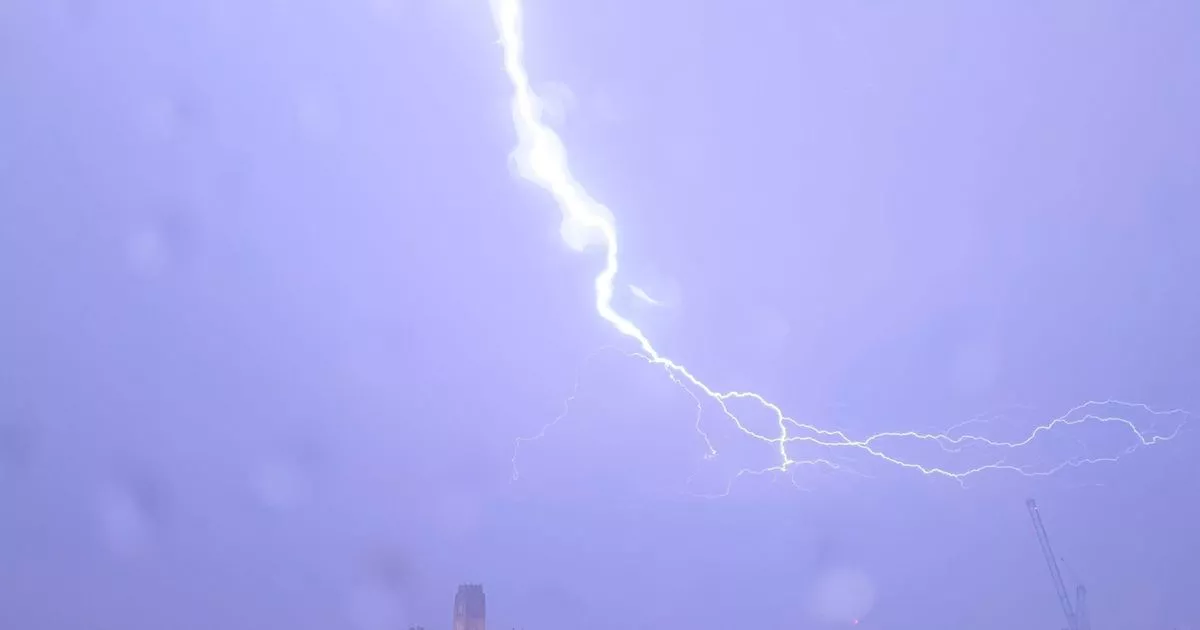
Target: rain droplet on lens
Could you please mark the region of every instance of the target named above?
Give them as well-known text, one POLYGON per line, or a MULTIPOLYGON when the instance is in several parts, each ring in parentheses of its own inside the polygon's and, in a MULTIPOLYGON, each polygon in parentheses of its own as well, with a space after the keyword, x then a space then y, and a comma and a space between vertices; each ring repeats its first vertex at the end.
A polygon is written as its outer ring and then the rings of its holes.
POLYGON ((182 263, 192 246, 192 227, 183 211, 167 211, 158 214, 150 219, 135 227, 130 231, 126 243, 126 257, 131 268, 138 274, 151 277, 162 275, 182 263))
POLYGON ((875 589, 872 579, 863 571, 847 568, 840 568, 824 572, 819 578, 810 594, 809 604, 814 615, 827 622, 837 622, 852 619, 861 619, 871 611, 875 602, 875 589))
POLYGON ((336 102, 331 96, 323 93, 315 92, 298 97, 295 107, 296 121, 302 134, 311 140, 326 141, 335 137, 340 133, 341 122, 336 102))
POLYGON ((366 0, 369 6, 369 10, 376 16, 383 19, 395 19, 403 16, 407 7, 407 0, 366 0))
POLYGON ((200 98, 163 97, 147 101, 136 115, 136 124, 147 138, 155 142, 172 142, 203 125, 207 117, 206 107, 200 98))
POLYGON ((368 557, 366 570, 369 581, 390 592, 397 594, 403 593, 407 587, 410 579, 410 572, 408 562, 404 556, 397 550, 390 548, 375 549, 368 557))
POLYGON ((388 630, 405 627, 409 621, 407 617, 407 586, 410 579, 408 564, 403 555, 393 548, 383 547, 375 549, 366 557, 362 573, 350 598, 349 613, 358 630, 388 630))
POLYGON ((79 27, 87 27, 94 23, 100 13, 98 0, 60 0, 59 5, 59 9, 64 19, 68 21, 73 25, 79 27))
POLYGON ((407 613, 397 597, 376 587, 365 586, 354 592, 351 598, 349 614, 352 622, 356 630, 392 630, 405 627, 407 619, 407 613))
POLYGON ((289 450, 282 450, 263 459, 251 473, 251 487, 256 497, 268 508, 280 510, 298 508, 311 499, 314 491, 314 483, 322 463, 322 454, 319 448, 311 444, 301 444, 289 450))
POLYGON ((439 494, 432 516, 439 526, 439 530, 445 535, 452 537, 461 537, 469 535, 475 532, 480 528, 483 517, 483 509, 481 501, 476 497, 465 492, 446 491, 439 494))
POLYGON ((279 458, 262 463, 253 474, 252 484, 255 494, 264 505, 275 510, 293 509, 305 502, 309 496, 309 488, 302 472, 291 462, 279 458))
POLYGON ((542 85, 538 91, 542 101, 543 115, 547 123, 553 127, 561 128, 566 125, 569 113, 575 108, 578 101, 577 96, 565 83, 557 82, 549 82, 542 85))
POLYGON ((35 438, 33 428, 27 421, 16 419, 6 419, 0 418, 0 476, 20 470, 26 467, 32 458, 35 438))
POLYGON ((127 473, 118 476, 100 488, 96 498, 96 507, 102 536, 111 551, 119 555, 130 555, 140 551, 150 544, 162 525, 166 512, 166 497, 161 485, 154 479, 142 473, 127 473))

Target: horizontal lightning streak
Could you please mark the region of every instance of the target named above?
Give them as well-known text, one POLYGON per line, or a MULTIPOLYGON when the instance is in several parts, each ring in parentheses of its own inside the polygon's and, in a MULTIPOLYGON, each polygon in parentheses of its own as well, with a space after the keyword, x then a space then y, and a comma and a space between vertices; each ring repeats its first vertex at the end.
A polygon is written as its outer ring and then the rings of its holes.
MULTIPOLYGON (((1009 450, 1026 446, 1053 428, 1090 422, 1122 424, 1137 439, 1124 453, 1170 439, 1176 436, 1182 423, 1169 435, 1146 435, 1133 422, 1122 417, 1098 415, 1088 411, 1114 405, 1143 410, 1155 416, 1183 414, 1182 410, 1156 411, 1144 405, 1111 400, 1086 402, 1031 430, 1024 439, 1013 441, 993 440, 973 434, 952 435, 963 423, 942 434, 911 431, 881 432, 857 440, 840 431, 824 429, 797 421, 760 394, 748 391, 719 392, 697 378, 687 368, 660 354, 639 327, 616 311, 612 305, 619 266, 617 226, 609 209, 592 197, 570 172, 566 151, 561 138, 541 118, 542 105, 532 86, 525 66, 521 0, 492 0, 491 5, 504 55, 504 68, 513 88, 512 112, 518 143, 513 156, 522 176, 550 193, 563 215, 563 237, 571 247, 581 251, 594 244, 604 249, 604 264, 594 281, 596 313, 639 347, 633 355, 661 368, 702 407, 702 397, 713 401, 729 421, 748 437, 776 446, 779 458, 774 465, 758 470, 744 469, 736 476, 782 471, 801 464, 839 467, 827 459, 793 460, 787 447, 795 442, 832 450, 851 450, 908 470, 959 480, 989 470, 1005 470, 1029 476, 1051 475, 1065 468, 1114 460, 1118 457, 1070 459, 1042 471, 1009 464, 1004 459, 957 470, 907 461, 882 449, 885 441, 932 442, 951 452, 969 443, 1009 450), (771 436, 750 429, 730 407, 731 401, 750 400, 773 414, 779 434, 771 436)), ((707 446, 709 457, 717 453, 697 419, 697 427, 707 446)), ((518 439, 517 444, 540 437, 567 413, 563 413, 534 437, 518 439)), ((578 389, 578 381, 567 403, 573 401, 578 389)))

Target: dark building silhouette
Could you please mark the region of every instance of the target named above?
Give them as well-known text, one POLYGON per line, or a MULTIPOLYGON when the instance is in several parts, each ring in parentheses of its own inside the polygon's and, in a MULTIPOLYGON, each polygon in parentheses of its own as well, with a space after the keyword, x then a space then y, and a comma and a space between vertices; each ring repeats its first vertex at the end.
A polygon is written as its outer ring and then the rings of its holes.
POLYGON ((459 586, 455 599, 453 630, 485 630, 486 604, 482 585, 476 584, 465 584, 459 586))

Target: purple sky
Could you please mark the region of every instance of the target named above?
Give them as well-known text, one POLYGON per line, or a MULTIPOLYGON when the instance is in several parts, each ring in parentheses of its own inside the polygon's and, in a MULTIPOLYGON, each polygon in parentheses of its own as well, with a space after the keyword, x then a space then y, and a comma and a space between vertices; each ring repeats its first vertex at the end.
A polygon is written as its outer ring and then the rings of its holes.
MULTIPOLYGON (((51 630, 83 628, 192 629, 447 627, 457 583, 483 582, 493 628, 833 628, 807 605, 824 579, 847 569, 866 577, 875 596, 859 628, 1060 628, 1063 622, 1022 501, 1036 495, 1069 580, 1088 584, 1095 628, 1200 628, 1194 511, 1186 507, 1200 485, 1194 432, 1122 459, 1035 480, 997 471, 959 484, 860 459, 853 473, 800 469, 793 479, 742 478, 722 500, 688 494, 722 488, 734 469, 775 463, 707 412, 723 456, 705 463, 692 401, 655 368, 596 348, 624 342, 593 311, 592 279, 602 259, 564 246, 551 198, 511 173, 510 89, 484 0, 7 0, 0 5, 0 514, 0 626, 51 630), (520 452, 520 481, 511 484, 513 442, 554 419, 579 379, 570 415, 520 452)), ((937 430, 983 415, 973 432, 1011 439, 1088 399, 1120 398, 1164 409, 1197 408, 1200 228, 1200 98, 1200 5, 1190 2, 761 2, 528 2, 527 55, 534 86, 564 105, 560 127, 576 176, 617 215, 624 268, 618 305, 668 354, 720 389, 757 389, 801 419, 861 435, 890 430, 937 430), (630 297, 631 282, 667 304, 653 308, 630 297)), ((1042 467, 1085 453, 1114 454, 1129 435, 1094 424, 1051 436, 1020 456, 1042 467)), ((1166 434, 1178 418, 1129 417, 1166 434)), ((948 454, 912 449, 905 457, 946 458, 948 454)))

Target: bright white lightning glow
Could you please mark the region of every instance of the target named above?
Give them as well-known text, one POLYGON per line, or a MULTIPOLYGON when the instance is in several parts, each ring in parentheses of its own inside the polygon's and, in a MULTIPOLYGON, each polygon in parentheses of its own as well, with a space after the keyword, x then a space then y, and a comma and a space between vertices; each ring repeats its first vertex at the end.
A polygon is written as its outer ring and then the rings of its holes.
POLYGON ((634 285, 630 285, 629 288, 632 295, 647 304, 654 306, 662 306, 662 302, 651 297, 646 291, 639 287, 634 285))
MULTIPOLYGON (((594 280, 596 309, 601 317, 640 348, 635 355, 661 367, 700 404, 702 395, 718 405, 726 418, 748 437, 774 445, 779 456, 775 464, 760 470, 742 470, 738 475, 782 471, 801 464, 837 465, 826 459, 792 460, 788 444, 801 443, 831 450, 849 449, 900 467, 959 480, 986 470, 1006 470, 1029 476, 1050 475, 1064 468, 1105 461, 1115 461, 1116 457, 1071 459, 1037 471, 999 461, 957 470, 908 461, 883 450, 880 442, 891 440, 931 442, 950 452, 970 443, 1004 449, 1016 449, 1030 444, 1057 426, 1074 425, 1086 422, 1112 423, 1125 427, 1134 439, 1124 453, 1174 438, 1183 425, 1181 421, 1169 435, 1148 435, 1125 417, 1098 414, 1111 406, 1138 409, 1156 416, 1183 416, 1182 410, 1156 411, 1144 405, 1109 400, 1085 402, 1059 417, 1033 428, 1022 441, 998 441, 974 435, 909 431, 879 433, 855 440, 841 431, 824 429, 796 421, 785 414, 779 407, 756 392, 721 392, 714 390, 681 365, 660 354, 640 328, 613 308, 614 289, 619 267, 618 235, 614 216, 608 208, 592 197, 570 172, 565 148, 558 134, 542 120, 543 106, 532 88, 524 62, 521 0, 490 0, 504 54, 504 68, 513 86, 512 112, 518 143, 512 156, 521 176, 551 193, 562 214, 561 233, 567 245, 579 252, 596 245, 604 250, 604 266, 594 280), (729 407, 730 401, 750 400, 773 413, 779 431, 774 437, 751 430, 729 407)), ((709 449, 709 455, 717 454, 704 431, 700 431, 709 449)))

